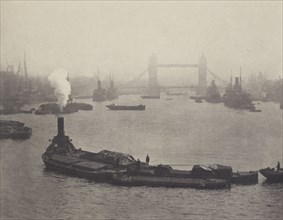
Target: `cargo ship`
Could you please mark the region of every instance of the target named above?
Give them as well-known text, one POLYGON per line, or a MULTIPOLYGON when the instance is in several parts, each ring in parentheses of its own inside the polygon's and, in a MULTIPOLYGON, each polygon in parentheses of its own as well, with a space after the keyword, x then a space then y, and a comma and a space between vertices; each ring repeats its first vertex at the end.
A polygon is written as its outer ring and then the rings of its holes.
POLYGON ((214 79, 211 83, 211 84, 207 89, 206 95, 205 98, 206 102, 213 103, 218 103, 222 102, 222 98, 218 88, 216 85, 214 79))
POLYGON ((243 90, 241 84, 241 77, 235 77, 235 84, 233 87, 232 82, 231 82, 229 86, 226 88, 225 93, 223 96, 223 99, 225 106, 232 108, 241 109, 248 109, 250 110, 254 108, 254 106, 250 97, 250 94, 244 91, 243 90))
POLYGON ((113 100, 118 98, 118 92, 116 87, 115 89, 114 82, 114 76, 111 77, 111 74, 110 76, 110 85, 108 89, 107 88, 107 92, 106 96, 107 100, 113 100))
POLYGON ((107 98, 107 94, 106 89, 103 89, 101 85, 101 82, 99 78, 97 78, 97 89, 94 90, 93 95, 93 101, 97 102, 101 102, 106 100, 107 98))

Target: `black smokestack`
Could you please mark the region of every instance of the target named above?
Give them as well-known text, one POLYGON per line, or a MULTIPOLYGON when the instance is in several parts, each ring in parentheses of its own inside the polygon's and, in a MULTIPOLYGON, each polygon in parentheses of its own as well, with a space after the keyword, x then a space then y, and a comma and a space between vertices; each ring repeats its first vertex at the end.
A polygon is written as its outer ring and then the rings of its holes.
POLYGON ((64 127, 64 118, 62 117, 58 117, 57 121, 58 129, 58 136, 65 136, 64 127))

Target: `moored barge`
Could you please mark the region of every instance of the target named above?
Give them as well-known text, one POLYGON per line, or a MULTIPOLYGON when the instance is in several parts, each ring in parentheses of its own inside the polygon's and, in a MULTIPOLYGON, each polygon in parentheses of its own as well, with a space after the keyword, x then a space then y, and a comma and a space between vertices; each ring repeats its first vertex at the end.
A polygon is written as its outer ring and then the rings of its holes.
POLYGON ((110 105, 106 105, 107 108, 111 110, 133 110, 140 111, 145 110, 145 105, 137 105, 133 106, 119 105, 112 104, 110 105))
POLYGON ((283 170, 282 168, 278 168, 277 170, 273 168, 271 168, 267 167, 269 168, 260 169, 259 172, 268 180, 266 181, 273 182, 283 182, 283 170))
POLYGON ((52 140, 46 151, 42 156, 42 159, 47 169, 59 171, 77 176, 91 179, 102 182, 108 182, 114 184, 123 185, 138 186, 142 185, 149 186, 176 187, 188 187, 206 189, 225 188, 230 186, 230 182, 224 179, 206 178, 198 178, 187 175, 189 172, 184 173, 176 171, 179 174, 171 175, 171 170, 175 171, 169 166, 163 165, 153 166, 149 166, 142 162, 135 160, 131 155, 110 151, 104 150, 97 153, 94 153, 75 148, 68 136, 65 135, 64 126, 64 118, 59 117, 57 120, 58 126, 58 133, 52 140))

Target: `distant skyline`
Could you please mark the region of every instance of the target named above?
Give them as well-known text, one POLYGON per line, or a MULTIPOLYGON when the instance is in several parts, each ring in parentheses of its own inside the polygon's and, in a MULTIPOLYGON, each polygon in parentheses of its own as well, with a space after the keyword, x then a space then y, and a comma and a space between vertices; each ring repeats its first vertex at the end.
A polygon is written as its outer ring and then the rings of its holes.
MULTIPOLYGON (((152 53, 156 54, 159 63, 197 63, 202 53, 206 56, 209 68, 225 79, 230 79, 231 69, 234 75, 238 74, 241 65, 244 77, 253 72, 267 72, 269 78, 275 78, 282 77, 282 1, 260 1, 239 2, 233 1, 221 2, 203 1, 199 2, 187 1, 173 2, 149 1, 144 2, 114 1, 101 2, 92 1, 1 1, 1 69, 6 68, 6 63, 12 63, 17 67, 19 61, 23 61, 24 51, 26 54, 28 69, 30 73, 48 74, 59 68, 64 68, 68 70, 71 76, 85 75, 90 76, 96 74, 98 66, 102 77, 106 77, 110 71, 115 73, 115 78, 122 80, 130 79, 141 73, 147 66, 152 53)), ((159 78, 165 82, 170 81, 197 80, 196 69, 171 69, 159 71, 159 78)))

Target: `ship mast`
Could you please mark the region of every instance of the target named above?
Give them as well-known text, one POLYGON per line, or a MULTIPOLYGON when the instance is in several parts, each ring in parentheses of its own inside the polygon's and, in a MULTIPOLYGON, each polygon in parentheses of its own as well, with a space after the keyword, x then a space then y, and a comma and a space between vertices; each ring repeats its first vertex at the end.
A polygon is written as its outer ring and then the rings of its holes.
POLYGON ((242 83, 241 70, 242 70, 240 65, 240 88, 243 88, 241 87, 242 83))
POLYGON ((231 72, 230 83, 230 88, 232 88, 232 79, 233 75, 232 70, 231 68, 231 72))
POLYGON ((28 76, 27 72, 26 59, 26 54, 24 51, 24 67, 25 81, 25 86, 24 84, 26 90, 28 87, 28 76))

